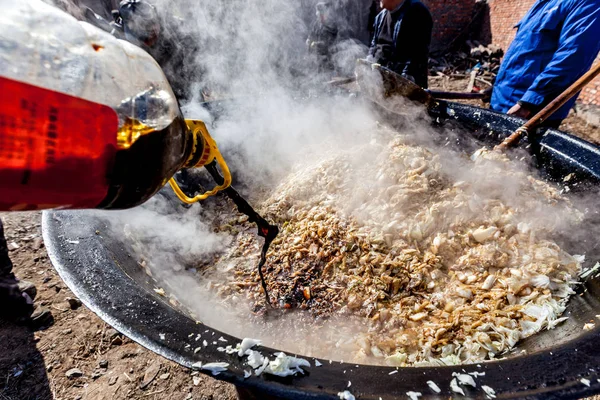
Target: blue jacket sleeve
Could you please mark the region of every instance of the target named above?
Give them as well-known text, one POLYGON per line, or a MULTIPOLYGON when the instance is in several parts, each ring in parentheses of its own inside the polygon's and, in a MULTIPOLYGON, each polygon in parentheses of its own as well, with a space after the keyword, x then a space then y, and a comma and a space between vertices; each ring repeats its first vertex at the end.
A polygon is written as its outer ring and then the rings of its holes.
POLYGON ((585 73, 592 64, 600 49, 600 9, 598 0, 584 0, 578 2, 574 9, 570 11, 563 25, 560 35, 558 48, 552 59, 541 74, 535 80, 520 100, 538 106, 548 103, 585 73))

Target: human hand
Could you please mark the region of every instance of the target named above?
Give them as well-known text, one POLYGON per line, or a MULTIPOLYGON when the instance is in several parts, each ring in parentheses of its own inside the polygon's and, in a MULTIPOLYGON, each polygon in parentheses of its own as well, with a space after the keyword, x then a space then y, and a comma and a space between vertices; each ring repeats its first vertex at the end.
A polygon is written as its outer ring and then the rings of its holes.
POLYGON ((402 73, 401 76, 409 80, 414 83, 416 83, 415 78, 413 76, 406 73, 402 73))
POLYGON ((516 103, 506 114, 511 115, 525 119, 527 119, 531 116, 532 112, 532 111, 525 107, 520 104, 516 103))
POLYGON ((489 103, 491 100, 492 95, 493 91, 493 86, 482 91, 481 93, 482 93, 486 96, 481 100, 487 103, 489 103))

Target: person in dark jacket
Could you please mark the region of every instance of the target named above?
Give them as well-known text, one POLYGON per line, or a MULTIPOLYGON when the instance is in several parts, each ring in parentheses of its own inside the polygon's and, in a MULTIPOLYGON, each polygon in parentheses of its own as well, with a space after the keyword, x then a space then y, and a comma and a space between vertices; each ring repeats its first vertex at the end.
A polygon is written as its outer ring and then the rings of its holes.
POLYGON ((191 84, 198 81, 203 73, 195 58, 199 51, 197 41, 190 35, 178 28, 179 22, 173 17, 166 19, 161 19, 155 7, 146 1, 142 0, 122 0, 118 10, 118 16, 121 20, 126 40, 140 46, 152 56, 162 68, 178 100, 191 100, 194 96, 191 84))
POLYGON ((159 39, 161 31, 161 26, 156 8, 148 2, 141 0, 122 0, 119 6, 118 15, 122 20, 123 29, 127 40, 133 43, 137 44, 146 49, 153 49, 159 39))
POLYGON ((312 27, 306 42, 309 53, 314 55, 317 59, 318 68, 319 72, 334 72, 333 56, 336 50, 335 46, 342 41, 349 37, 348 33, 339 17, 331 0, 317 3, 316 8, 316 19, 312 27))
POLYGON ((380 64, 415 82, 422 87, 427 88, 428 62, 429 48, 431 40, 433 21, 430 13, 426 6, 418 0, 382 0, 381 5, 383 9, 375 19, 374 33, 367 59, 380 64))
MULTIPOLYGON (((377 17, 382 10, 381 9, 381 2, 378 0, 372 0, 369 7, 368 24, 369 38, 372 39, 375 33, 375 21, 377 17)), ((370 40, 368 44, 369 46, 370 44, 370 40)))
MULTIPOLYGON (((590 68, 600 49, 600 0, 538 0, 520 22, 516 25, 517 33, 504 58, 494 86, 491 102, 492 109, 527 119, 542 109, 586 72, 590 68)), ((557 128, 575 103, 575 96, 545 122, 545 126, 557 128)))

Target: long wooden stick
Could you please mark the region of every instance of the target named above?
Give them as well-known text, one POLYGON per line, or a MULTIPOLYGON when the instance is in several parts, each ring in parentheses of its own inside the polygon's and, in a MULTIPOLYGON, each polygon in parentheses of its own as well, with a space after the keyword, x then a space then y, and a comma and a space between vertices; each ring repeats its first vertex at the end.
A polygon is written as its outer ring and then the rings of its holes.
POLYGON ((546 120, 569 100, 579 92, 600 73, 600 63, 598 63, 556 98, 533 117, 520 127, 494 149, 502 151, 517 144, 523 135, 528 135, 531 130, 537 127, 546 120))

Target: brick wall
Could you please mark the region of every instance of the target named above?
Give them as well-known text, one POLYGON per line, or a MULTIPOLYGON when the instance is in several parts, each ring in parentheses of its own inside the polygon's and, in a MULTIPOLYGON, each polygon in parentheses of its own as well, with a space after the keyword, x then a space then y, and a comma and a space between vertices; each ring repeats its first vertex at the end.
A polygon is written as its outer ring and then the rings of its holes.
POLYGON ((428 7, 432 15, 434 22, 434 26, 431 49, 434 53, 439 51, 443 51, 449 44, 459 36, 469 30, 469 25, 472 21, 477 8, 477 2, 474 0, 422 0, 424 4, 428 7))
POLYGON ((516 31, 514 27, 531 7, 535 2, 535 0, 489 0, 489 14, 491 33, 491 39, 493 43, 501 46, 505 51, 513 40, 516 31))
MULTIPOLYGON (((487 25, 489 25, 491 36, 491 41, 506 50, 514 37, 515 33, 514 25, 520 20, 535 2, 535 0, 489 0, 489 13, 487 25)), ((579 98, 579 102, 586 104, 591 104, 600 106, 600 77, 598 77, 588 85, 582 92, 579 98)), ((595 62, 600 62, 600 57, 595 62)))

